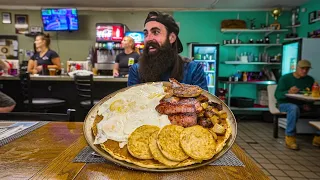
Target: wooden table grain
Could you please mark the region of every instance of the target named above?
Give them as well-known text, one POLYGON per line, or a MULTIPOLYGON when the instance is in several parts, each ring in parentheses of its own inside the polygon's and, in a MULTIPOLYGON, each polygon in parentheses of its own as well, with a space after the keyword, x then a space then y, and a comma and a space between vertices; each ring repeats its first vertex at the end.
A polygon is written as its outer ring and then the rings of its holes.
POLYGON ((0 148, 0 179, 131 179, 193 179, 247 179, 269 179, 263 172, 245 153, 238 145, 234 144, 232 150, 245 165, 245 167, 221 166, 207 166, 189 171, 169 173, 152 173, 130 170, 113 164, 79 163, 73 163, 72 160, 87 144, 82 132, 82 127, 83 123, 56 122, 52 122, 0 148))

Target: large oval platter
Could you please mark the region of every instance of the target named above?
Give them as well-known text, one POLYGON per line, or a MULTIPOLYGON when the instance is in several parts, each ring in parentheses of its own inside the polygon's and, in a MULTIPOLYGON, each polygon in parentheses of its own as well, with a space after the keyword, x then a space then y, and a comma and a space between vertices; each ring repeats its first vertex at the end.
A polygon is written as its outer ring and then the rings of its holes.
MULTIPOLYGON (((216 154, 213 158, 210 159, 197 164, 193 164, 188 166, 173 168, 160 169, 156 168, 147 168, 143 167, 114 158, 99 145, 94 144, 94 140, 95 138, 93 134, 92 129, 99 107, 105 102, 109 99, 117 94, 117 93, 122 92, 134 86, 121 89, 107 96, 102 99, 93 107, 91 109, 88 113, 85 119, 84 124, 83 131, 84 129, 84 135, 89 145, 95 152, 99 154, 106 159, 116 164, 133 170, 137 170, 153 172, 173 172, 180 171, 189 170, 201 167, 209 164, 217 160, 223 156, 226 152, 230 150, 235 141, 237 133, 237 125, 236 120, 232 112, 228 106, 216 96, 211 94, 207 91, 203 91, 202 94, 208 97, 210 101, 216 102, 217 103, 221 103, 223 106, 223 111, 227 112, 228 117, 227 120, 230 126, 231 130, 231 134, 229 138, 226 142, 226 144, 220 152, 216 154)), ((167 82, 163 82, 163 86, 167 86, 171 83, 167 82)), ((140 86, 144 84, 135 85, 135 86, 140 86)))

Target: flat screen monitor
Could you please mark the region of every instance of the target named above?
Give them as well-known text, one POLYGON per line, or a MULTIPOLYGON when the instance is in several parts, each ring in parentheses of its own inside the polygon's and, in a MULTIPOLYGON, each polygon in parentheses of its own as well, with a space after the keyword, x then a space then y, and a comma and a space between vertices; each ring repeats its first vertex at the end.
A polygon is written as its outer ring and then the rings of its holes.
POLYGON ((136 31, 128 31, 130 32, 126 32, 125 35, 126 36, 132 37, 134 39, 135 43, 143 43, 144 41, 144 32, 136 31))
POLYGON ((79 29, 78 14, 77 9, 73 8, 49 8, 47 9, 42 9, 41 12, 42 19, 44 30, 45 31, 75 31, 79 29))

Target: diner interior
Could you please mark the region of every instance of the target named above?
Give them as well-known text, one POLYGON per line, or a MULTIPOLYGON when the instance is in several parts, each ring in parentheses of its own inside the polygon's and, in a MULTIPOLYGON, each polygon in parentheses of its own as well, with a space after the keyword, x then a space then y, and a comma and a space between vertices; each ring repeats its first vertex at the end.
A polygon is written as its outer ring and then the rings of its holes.
MULTIPOLYGON (((34 0, 14 1, 0 0, 0 158, 0 179, 260 179, 290 180, 320 179, 320 86, 320 50, 320 0, 174 0, 151 1, 145 0, 128 1, 96 0, 92 1, 78 0, 52 0, 44 1, 34 0), (150 11, 161 11, 172 16, 180 30, 178 35, 184 50, 179 54, 201 65, 207 84, 205 94, 221 105, 220 116, 226 110, 231 131, 230 138, 226 138, 224 148, 210 159, 189 166, 173 168, 146 168, 111 156, 96 143, 100 126, 95 122, 104 120, 102 115, 97 113, 102 104, 112 97, 128 88, 128 71, 121 71, 121 64, 117 60, 119 55, 126 54, 127 46, 123 42, 126 37, 130 37, 138 54, 142 57, 146 47, 144 28, 146 17, 150 11), (314 112, 302 112, 294 126, 294 137, 300 149, 288 145, 289 124, 287 119, 292 117, 292 109, 284 111, 276 94, 282 78, 299 70, 304 68, 313 79, 311 86, 304 89, 299 89, 293 94, 288 90, 282 95, 291 101, 311 105, 314 112), (2 110, 2 102, 8 103, 12 102, 9 108, 2 110), (44 57, 49 57, 52 63, 48 65, 44 57), (45 55, 41 55, 41 49, 46 49, 45 55), (315 137, 319 138, 315 143, 315 137)), ((154 117, 146 113, 145 118, 154 117)), ((138 100, 140 92, 135 92, 138 100)))

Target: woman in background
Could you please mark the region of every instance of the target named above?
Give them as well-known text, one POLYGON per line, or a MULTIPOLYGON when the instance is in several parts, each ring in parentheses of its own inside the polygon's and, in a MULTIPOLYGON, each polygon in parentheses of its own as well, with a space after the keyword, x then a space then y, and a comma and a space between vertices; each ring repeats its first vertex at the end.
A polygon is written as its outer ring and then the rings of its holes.
POLYGON ((35 46, 35 52, 34 54, 28 62, 28 72, 34 74, 40 74, 42 71, 43 65, 47 65, 47 68, 53 68, 57 70, 61 70, 61 61, 59 55, 54 51, 49 48, 50 42, 50 38, 49 34, 40 34, 36 36, 34 44, 35 46))
POLYGON ((133 38, 128 36, 125 36, 122 41, 122 47, 124 48, 124 52, 121 53, 116 56, 115 62, 113 70, 113 76, 116 77, 121 76, 125 76, 127 77, 129 72, 129 68, 135 63, 137 63, 140 56, 139 53, 139 49, 135 47, 135 43, 133 38))

